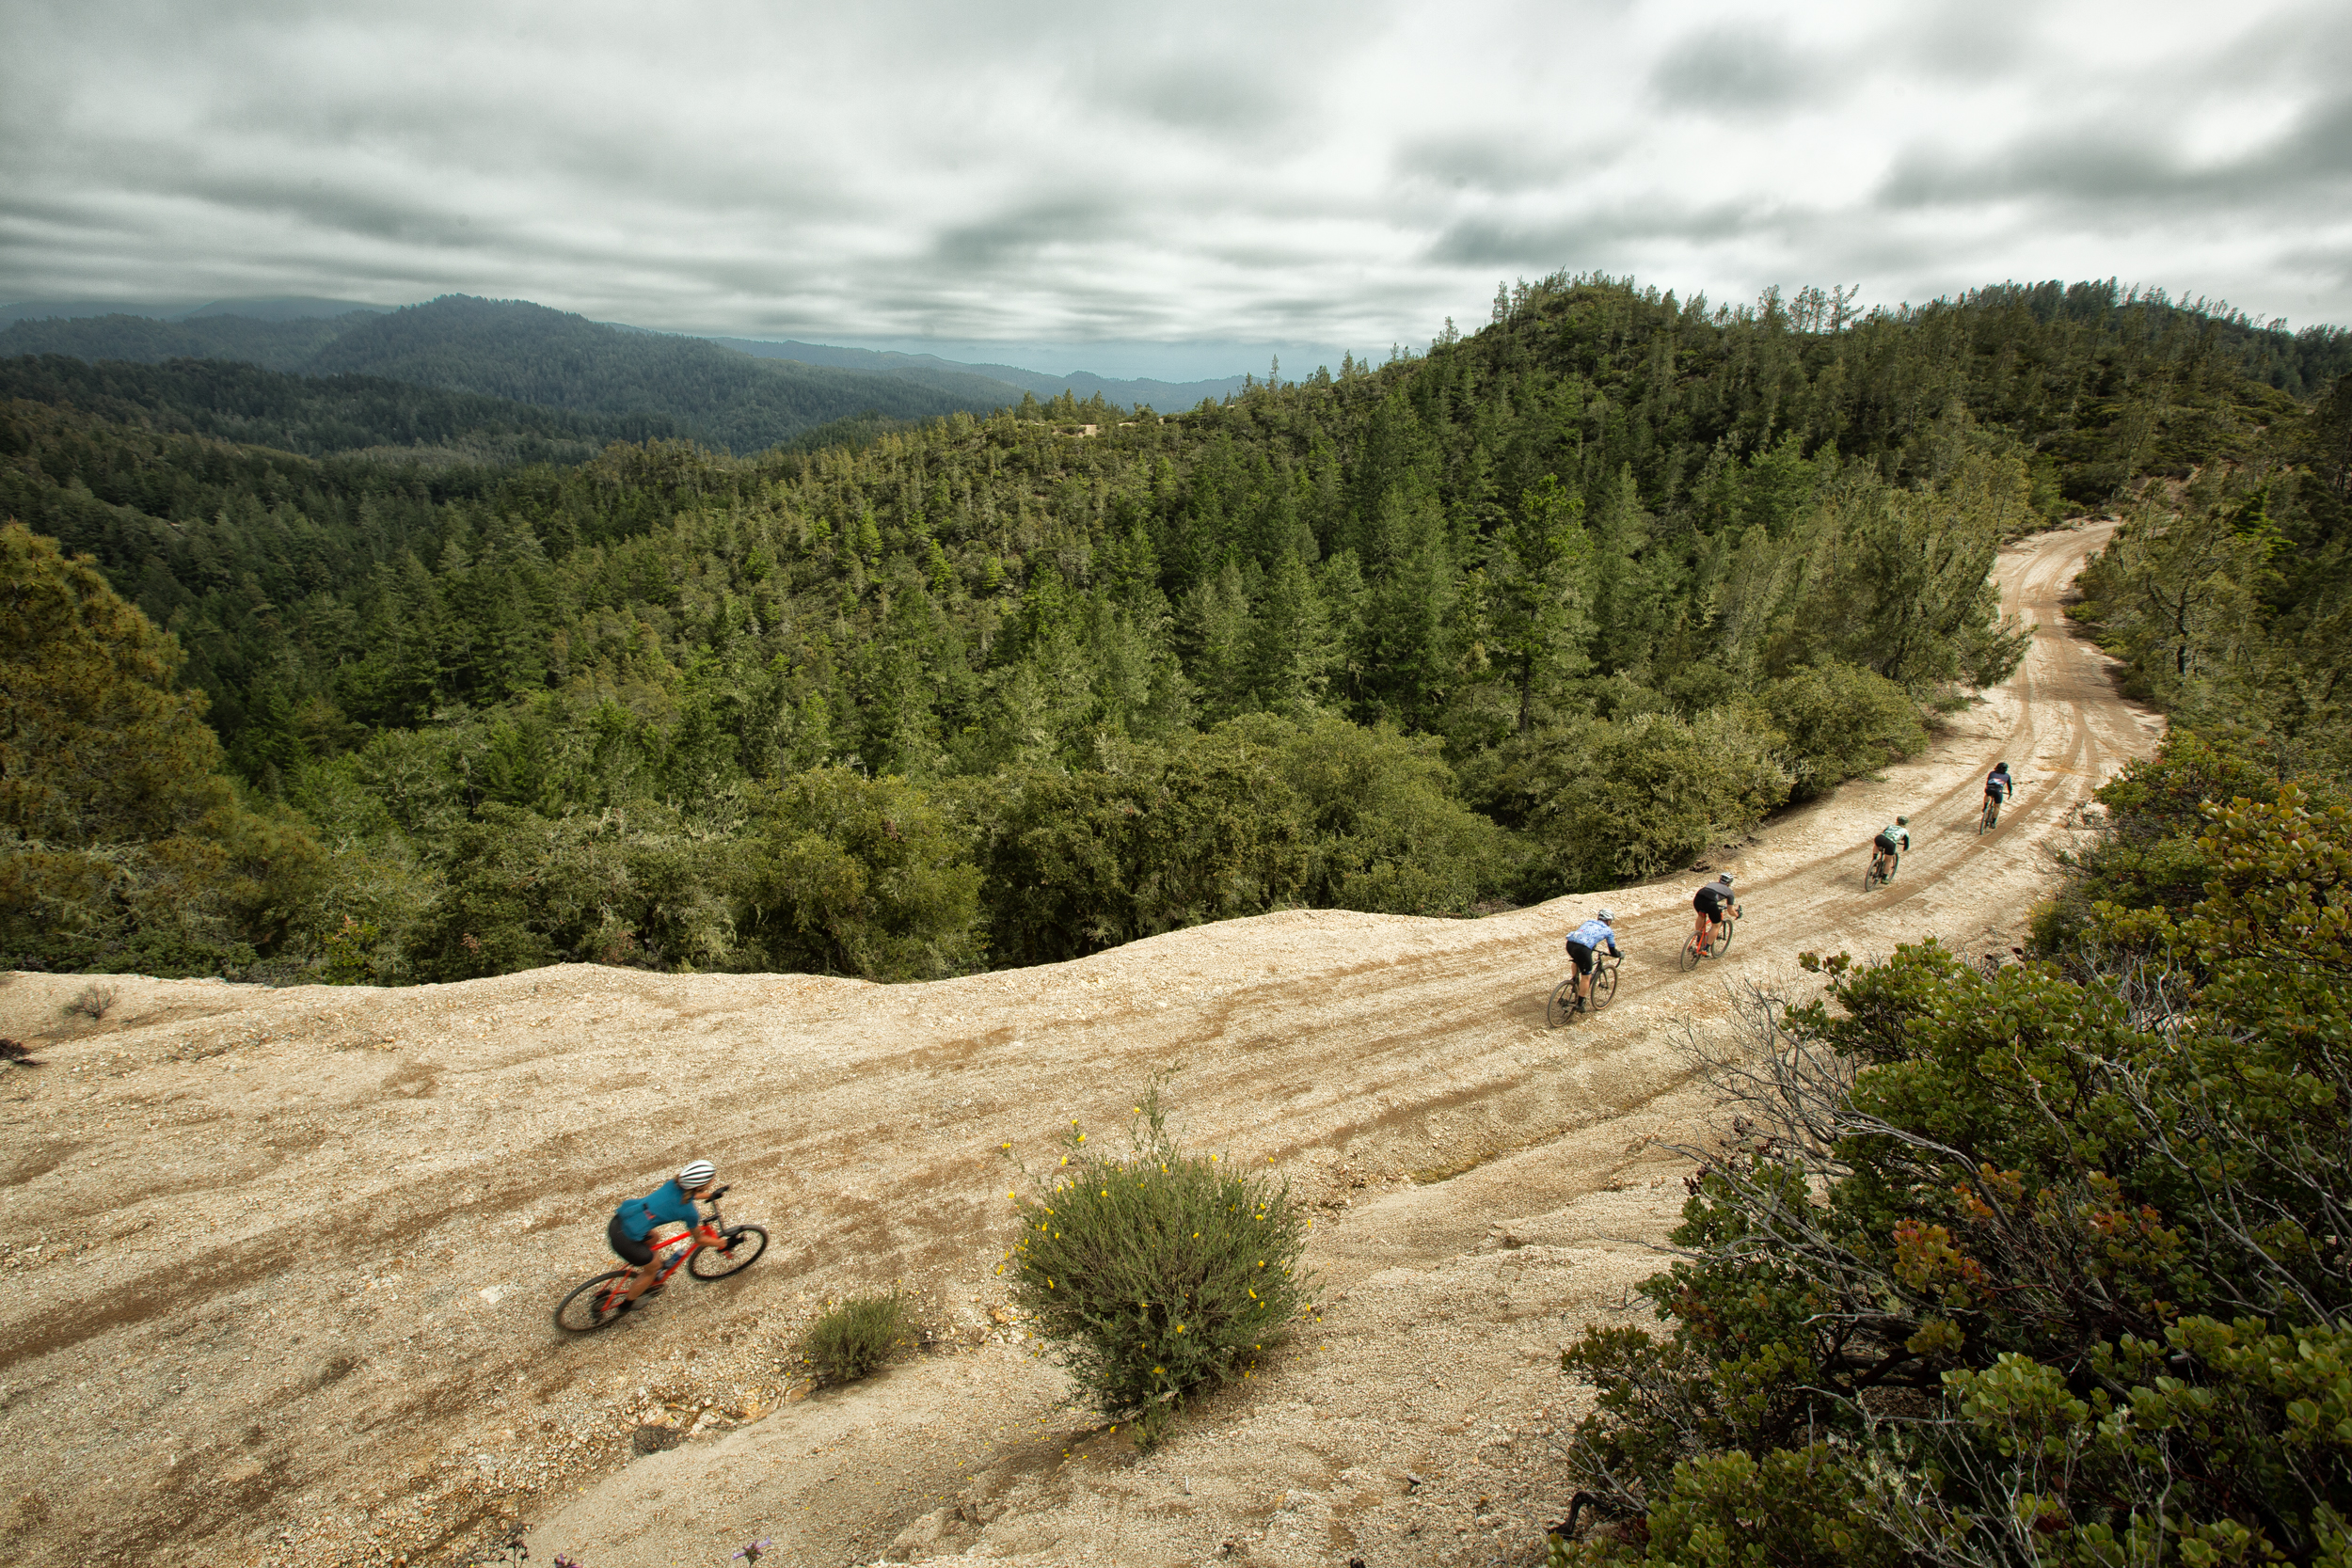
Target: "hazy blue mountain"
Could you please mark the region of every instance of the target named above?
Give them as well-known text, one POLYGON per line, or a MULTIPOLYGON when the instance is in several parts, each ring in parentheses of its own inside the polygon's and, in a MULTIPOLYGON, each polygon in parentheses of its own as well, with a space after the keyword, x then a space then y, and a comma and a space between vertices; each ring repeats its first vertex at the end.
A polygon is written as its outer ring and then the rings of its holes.
POLYGON ((951 361, 935 356, 857 349, 797 341, 715 338, 708 340, 756 356, 878 372, 908 375, 950 372, 982 376, 1048 400, 1067 390, 1083 402, 1099 392, 1106 401, 1129 409, 1145 404, 1165 412, 1194 406, 1204 398, 1217 402, 1243 389, 1245 377, 1238 375, 1212 380, 1178 383, 1151 379, 1112 379, 1079 371, 1057 376, 1003 364, 951 361))
MULTIPOLYGON (((597 416, 593 428, 563 435, 592 438, 614 428, 684 435, 739 452, 766 450, 816 428, 870 416, 898 420, 925 419, 959 410, 984 413, 1018 401, 1020 388, 960 372, 913 378, 749 356, 701 339, 627 330, 525 302, 452 295, 404 309, 262 320, 235 314, 191 314, 177 322, 127 314, 14 321, 0 332, 0 357, 60 355, 89 361, 230 360, 305 376, 362 375, 421 388, 597 416)), ((331 419, 322 427, 343 431, 380 423, 381 408, 356 420, 331 419)))
POLYGON ((961 410, 987 412, 1015 400, 1001 387, 973 377, 961 388, 929 386, 899 377, 752 357, 705 340, 628 331, 529 303, 453 296, 363 320, 346 329, 302 368, 311 374, 356 372, 485 396, 602 414, 663 413, 701 439, 739 452, 763 450, 817 425, 868 412, 914 420, 961 410))
MULTIPOLYGON (((321 298, 220 301, 173 310, 174 320, 114 306, 103 313, 77 313, 70 302, 36 303, 0 327, 0 358, 61 355, 91 362, 236 361, 299 377, 360 375, 439 391, 598 416, 596 429, 509 431, 516 438, 595 439, 616 419, 642 432, 671 431, 741 453, 791 442, 813 432, 844 436, 962 410, 982 414, 1035 396, 1103 397, 1114 405, 1182 409, 1240 390, 1241 377, 1191 383, 1110 379, 1081 372, 1057 377, 1014 367, 814 344, 693 337, 600 323, 528 302, 450 295, 393 310, 321 298)), ((449 412, 389 414, 381 394, 370 393, 360 414, 325 413, 314 399, 286 430, 310 434, 278 437, 300 450, 327 450, 356 430, 373 429, 450 428, 449 412)), ((255 416, 223 408, 206 417, 233 423, 255 416)))

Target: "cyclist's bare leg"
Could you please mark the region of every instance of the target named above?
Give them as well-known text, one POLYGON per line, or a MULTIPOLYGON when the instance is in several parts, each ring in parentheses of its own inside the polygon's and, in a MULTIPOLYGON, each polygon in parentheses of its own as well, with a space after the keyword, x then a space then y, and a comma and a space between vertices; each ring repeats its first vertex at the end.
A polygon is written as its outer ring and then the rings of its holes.
POLYGON ((1706 953, 1710 943, 1713 922, 1703 911, 1696 913, 1693 939, 1697 952, 1706 953))
POLYGON ((626 1300, 633 1301, 639 1298, 651 1284, 660 1272, 660 1264, 658 1259, 640 1267, 633 1274, 623 1293, 626 1300))

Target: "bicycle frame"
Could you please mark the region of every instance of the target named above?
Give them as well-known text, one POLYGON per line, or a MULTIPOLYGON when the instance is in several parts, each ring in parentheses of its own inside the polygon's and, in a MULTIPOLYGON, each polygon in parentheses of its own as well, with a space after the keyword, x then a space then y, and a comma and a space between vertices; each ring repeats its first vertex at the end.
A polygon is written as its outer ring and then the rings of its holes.
MULTIPOLYGON (((669 1278, 695 1254, 708 1245, 699 1235, 704 1223, 723 1235, 724 1227, 718 1205, 718 1196, 723 1196, 724 1188, 720 1193, 707 1201, 710 1209, 709 1219, 666 1240, 651 1243, 655 1261, 660 1261, 664 1252, 681 1243, 690 1243, 670 1257, 647 1286, 648 1291, 666 1285, 669 1278)), ((630 1266, 629 1272, 612 1285, 605 1294, 607 1300, 612 1294, 624 1291, 639 1266, 630 1266)))

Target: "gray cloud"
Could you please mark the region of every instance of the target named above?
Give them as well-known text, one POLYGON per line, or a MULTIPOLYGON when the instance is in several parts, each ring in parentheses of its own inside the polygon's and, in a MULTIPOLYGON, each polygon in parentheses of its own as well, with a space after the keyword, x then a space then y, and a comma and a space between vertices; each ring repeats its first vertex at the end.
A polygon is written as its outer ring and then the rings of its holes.
POLYGON ((1693 0, 1486 0, 1455 5, 1231 4, 1074 13, 1036 1, 879 0, 863 7, 720 0, 665 13, 614 0, 384 0, 365 9, 250 0, 16 0, 0 71, 0 298, 319 295, 403 303, 450 290, 520 297, 651 326, 1048 356, 1044 369, 1179 369, 1204 344, 1253 370, 1275 345, 1293 368, 1427 339, 1445 316, 1478 319, 1496 277, 1601 269, 1720 298, 1839 279, 1890 304, 2009 277, 2120 276, 2209 293, 2303 320, 2352 318, 2352 25, 2322 0, 2249 0, 2223 14, 2179 0, 2137 5, 2126 28, 2096 5, 2014 0, 1770 9, 1693 0))
POLYGON ((1651 89, 1671 108, 1731 116, 1760 110, 1776 110, 1814 100, 1823 87, 1825 73, 1782 40, 1760 30, 1742 27, 1713 30, 1681 40, 1672 46, 1650 73, 1651 89))

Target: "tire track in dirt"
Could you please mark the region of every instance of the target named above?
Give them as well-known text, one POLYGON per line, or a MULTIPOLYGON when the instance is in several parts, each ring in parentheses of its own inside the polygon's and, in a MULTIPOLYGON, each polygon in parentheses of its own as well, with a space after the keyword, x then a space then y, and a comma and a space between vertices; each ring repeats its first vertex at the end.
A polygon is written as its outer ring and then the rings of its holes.
POLYGON ((788 1561, 830 1564, 986 1541, 1009 1560, 1187 1560, 1244 1536, 1258 1561, 1322 1561, 1344 1538, 1377 1546, 1383 1562, 1438 1562, 1546 1508, 1541 1465, 1510 1458, 1556 1399, 1556 1339, 1614 1311, 1679 1200, 1679 1164, 1650 1140, 1695 1137, 1706 1112, 1674 1038, 1724 1018, 1724 982, 1784 975, 1801 947, 1870 954, 1928 931, 1963 946, 2010 930, 2048 879, 2042 847, 2100 773, 2153 743, 2154 722, 2115 700, 2099 655, 2061 632, 2057 595, 2100 534, 2086 529, 2004 551, 2003 588, 2042 627, 2016 679, 1950 722, 1929 755, 1786 816, 1731 854, 1749 914, 1724 960, 1678 973, 1692 877, 1613 892, 1632 953, 1616 1003, 1567 1030, 1541 1025, 1564 927, 1592 897, 1463 923, 1306 911, 1181 931, 1073 963, 890 989, 802 976, 661 976, 578 966, 409 990, 262 990, 124 978, 119 1021, 73 1031, 55 1024, 78 978, 20 975, 0 991, 0 1033, 36 1040, 51 1066, 0 1075, 0 1132, 16 1182, 0 1209, 0 1409, 39 1437, 0 1455, 0 1499, 38 1497, 0 1523, 21 1562, 411 1562, 503 1514, 540 1524, 535 1549, 629 1568, 772 1535, 788 1561), (1060 1390, 991 1315, 1009 1173, 999 1145, 1044 1165, 1072 1117, 1108 1136, 1152 1076, 1165 1072, 1186 1136, 1286 1176, 1322 1214, 1312 1256, 1328 1307, 1312 1342, 1190 1418, 1184 1441, 1142 1462, 1056 1403, 1060 1390), (709 1153, 737 1190, 728 1217, 767 1223, 776 1243, 759 1267, 721 1286, 675 1288, 650 1310, 586 1341, 554 1336, 546 1315, 570 1282, 604 1267, 604 1215, 692 1153, 709 1153), (744 1429, 622 1466, 636 1413, 661 1400, 771 1405, 797 1370, 778 1359, 826 1296, 900 1280, 924 1288, 935 1351, 867 1386, 791 1402, 744 1429), (1860 895, 1868 832, 1899 808, 1927 829, 1891 889, 1860 895), (2026 782, 1995 832, 1974 835, 1977 780, 2006 751, 2026 782))

